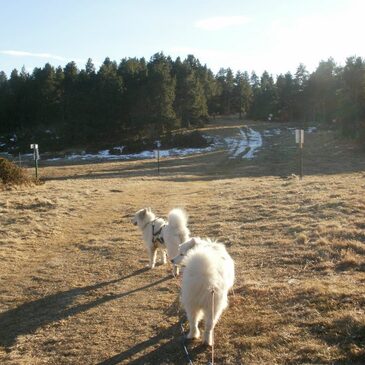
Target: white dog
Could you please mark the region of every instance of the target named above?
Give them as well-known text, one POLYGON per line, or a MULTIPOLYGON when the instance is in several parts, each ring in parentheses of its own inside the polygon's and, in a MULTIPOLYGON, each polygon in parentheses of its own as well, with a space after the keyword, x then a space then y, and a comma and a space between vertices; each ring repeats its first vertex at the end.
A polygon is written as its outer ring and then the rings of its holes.
POLYGON ((181 292, 181 302, 186 312, 190 328, 187 338, 191 339, 200 337, 200 332, 198 326, 200 320, 204 318, 205 324, 204 342, 212 347, 213 339, 213 330, 223 311, 228 306, 228 299, 227 297, 229 289, 233 287, 234 279, 234 262, 226 250, 225 245, 209 240, 203 240, 199 238, 192 238, 179 246, 179 251, 177 256, 171 260, 175 265, 180 264, 185 267, 183 272, 181 292), (214 312, 213 314, 212 302, 213 298, 212 291, 214 294, 214 312))
MULTIPOLYGON (((162 252, 162 262, 166 264, 166 248, 167 250, 167 254, 171 259, 177 255, 179 244, 188 240, 190 233, 189 229, 187 227, 187 216, 185 212, 178 208, 172 209, 169 213, 167 222, 161 218, 157 218, 150 208, 145 208, 138 211, 135 215, 132 221, 133 225, 138 225, 142 232, 144 241, 146 246, 149 257, 149 265, 151 269, 155 267, 157 252, 159 248, 162 252)), ((173 273, 178 274, 178 268, 175 264, 173 273)))

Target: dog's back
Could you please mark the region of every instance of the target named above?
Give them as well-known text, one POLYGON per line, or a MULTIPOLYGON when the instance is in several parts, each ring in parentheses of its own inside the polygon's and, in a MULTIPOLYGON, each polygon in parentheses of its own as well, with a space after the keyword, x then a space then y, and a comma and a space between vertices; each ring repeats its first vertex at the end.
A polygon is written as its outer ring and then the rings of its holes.
POLYGON ((181 301, 187 315, 189 321, 190 331, 187 338, 197 338, 201 335, 198 326, 200 320, 204 318, 205 323, 204 342, 211 346, 213 343, 213 330, 228 302, 228 291, 233 284, 234 278, 234 263, 223 245, 211 241, 197 240, 192 239, 191 243, 195 243, 194 247, 189 250, 183 260, 184 268, 181 293, 181 301))
POLYGON ((212 290, 214 290, 217 303, 220 305, 222 310, 227 306, 227 294, 229 289, 233 286, 234 276, 234 265, 233 261, 228 254, 223 246, 219 244, 213 244, 211 245, 197 246, 190 251, 184 262, 185 267, 182 282, 182 294, 181 299, 184 307, 189 307, 204 311, 211 307, 212 290))

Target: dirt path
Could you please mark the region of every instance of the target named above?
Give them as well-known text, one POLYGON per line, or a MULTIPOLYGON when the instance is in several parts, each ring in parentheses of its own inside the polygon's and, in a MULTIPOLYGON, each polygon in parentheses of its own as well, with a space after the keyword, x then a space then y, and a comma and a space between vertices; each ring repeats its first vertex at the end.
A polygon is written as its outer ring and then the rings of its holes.
MULTIPOLYGON (((149 271, 140 233, 129 221, 134 212, 144 206, 151 206, 158 215, 165 216, 171 207, 180 206, 189 212, 189 226, 194 235, 215 237, 225 243, 236 263, 236 297, 230 297, 230 307, 224 314, 216 329, 216 362, 222 364, 288 364, 317 363, 360 364, 364 353, 362 349, 365 299, 364 262, 365 227, 363 221, 365 209, 363 159, 347 145, 337 145, 342 155, 330 174, 314 175, 316 169, 329 170, 329 156, 320 155, 327 147, 318 143, 329 138, 318 133, 307 143, 318 148, 310 153, 319 157, 313 173, 302 182, 288 174, 293 165, 278 156, 292 156, 293 150, 274 145, 289 140, 288 134, 277 135, 274 140, 263 139, 263 147, 252 160, 230 159, 226 148, 202 155, 164 160, 158 178, 153 160, 43 168, 41 173, 49 179, 41 186, 1 192, 0 209, 1 300, 0 305, 0 363, 8 364, 185 364, 179 326, 178 285, 168 266, 161 266, 149 271), (283 171, 287 178, 264 175, 265 171, 283 171)), ((235 120, 207 127, 204 132, 224 138, 235 136, 241 127, 235 120)), ((211 352, 195 343, 188 346, 195 364, 207 364, 211 352)), ((268 128, 267 124, 248 126, 263 133, 268 128)))

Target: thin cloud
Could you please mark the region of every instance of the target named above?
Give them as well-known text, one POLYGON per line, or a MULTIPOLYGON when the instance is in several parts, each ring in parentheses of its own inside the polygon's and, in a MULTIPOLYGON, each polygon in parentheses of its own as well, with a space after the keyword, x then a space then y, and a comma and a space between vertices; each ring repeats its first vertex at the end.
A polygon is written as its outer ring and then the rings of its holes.
POLYGON ((222 29, 230 27, 239 26, 245 24, 251 20, 248 17, 244 16, 222 16, 220 17, 214 17, 200 20, 195 23, 195 27, 205 30, 209 31, 213 31, 222 29))
MULTIPOLYGON (((44 59, 48 59, 60 61, 64 61, 65 62, 70 60, 71 59, 65 57, 51 54, 47 53, 37 53, 24 51, 8 50, 2 50, 1 52, 0 50, 0 54, 17 57, 31 57, 44 59)), ((79 63, 84 62, 86 61, 82 59, 73 59, 74 61, 79 63)))

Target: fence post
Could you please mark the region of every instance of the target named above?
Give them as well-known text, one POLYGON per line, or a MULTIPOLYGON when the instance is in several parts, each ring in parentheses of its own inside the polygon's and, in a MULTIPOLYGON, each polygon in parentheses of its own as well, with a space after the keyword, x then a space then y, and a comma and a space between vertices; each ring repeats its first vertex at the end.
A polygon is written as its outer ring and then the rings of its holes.
POLYGON ((157 161, 158 175, 160 175, 160 151, 161 143, 158 139, 156 142, 157 150, 157 161))
POLYGON ((35 170, 35 176, 37 180, 38 178, 38 165, 39 155, 38 144, 32 144, 31 143, 30 148, 33 149, 33 154, 35 170))
POLYGON ((299 151, 299 169, 300 179, 304 178, 303 177, 303 154, 304 136, 304 130, 302 129, 296 129, 295 132, 295 138, 297 145, 298 143, 299 151))

